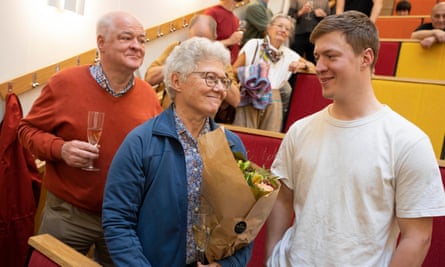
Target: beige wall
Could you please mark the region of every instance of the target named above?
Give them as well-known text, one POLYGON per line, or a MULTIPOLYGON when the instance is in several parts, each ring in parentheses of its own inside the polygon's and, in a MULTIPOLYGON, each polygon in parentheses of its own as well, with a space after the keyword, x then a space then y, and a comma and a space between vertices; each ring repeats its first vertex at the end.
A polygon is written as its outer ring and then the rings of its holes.
MULTIPOLYGON (((79 15, 69 11, 60 10, 48 5, 48 0, 19 0, 7 1, 1 0, 0 6, 0 34, 2 41, 0 52, 0 83, 4 82, 72 57, 95 48, 95 25, 97 20, 103 13, 114 10, 123 10, 131 13, 138 17, 144 26, 148 28, 171 20, 218 3, 218 0, 90 0, 84 0, 84 15, 79 15)), ((166 45, 176 40, 181 40, 185 38, 186 34, 185 30, 180 30, 150 42, 146 45, 146 55, 144 63, 135 74, 142 78, 147 67, 164 49, 166 45)), ((27 114, 32 103, 40 94, 41 86, 19 95, 25 116, 27 114)), ((269 0, 269 5, 274 12, 278 12, 282 10, 287 10, 288 0, 269 0)), ((0 122, 4 114, 5 102, 0 97, 0 122)), ((240 8, 235 11, 240 18, 244 17, 244 8, 240 8)))
MULTIPOLYGON (((103 13, 114 10, 125 10, 137 16, 146 28, 171 20, 218 3, 218 0, 122 0, 85 0, 85 7, 83 16, 69 11, 63 11, 47 5, 48 0, 15 0, 13 1, 0 1, 0 34, 2 41, 0 52, 0 84, 7 81, 95 48, 95 29, 96 21, 103 13)), ((136 74, 144 73, 147 65, 162 52, 166 44, 185 37, 185 31, 181 30, 147 44, 145 63, 136 74)), ((37 88, 19 95, 25 115, 27 113, 35 98, 39 95, 41 88, 37 88)), ((4 100, 0 99, 0 121, 3 119, 5 104, 4 100)))

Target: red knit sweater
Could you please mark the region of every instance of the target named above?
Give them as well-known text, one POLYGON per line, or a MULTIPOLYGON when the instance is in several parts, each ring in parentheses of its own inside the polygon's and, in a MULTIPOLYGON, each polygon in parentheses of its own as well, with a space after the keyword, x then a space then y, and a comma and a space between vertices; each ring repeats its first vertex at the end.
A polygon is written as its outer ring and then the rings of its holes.
MULTIPOLYGON (((236 31, 238 31, 239 25, 239 20, 237 16, 231 11, 226 9, 220 5, 215 5, 217 6, 210 7, 204 11, 204 15, 208 15, 213 17, 217 23, 217 40, 223 40, 228 38, 236 31)), ((228 47, 231 53, 231 64, 233 64, 237 59, 240 48, 240 44, 235 44, 228 47)))
POLYGON ((154 91, 146 82, 136 78, 134 87, 123 96, 116 98, 101 88, 91 75, 89 71, 89 66, 81 66, 64 70, 54 75, 43 89, 41 94, 34 103, 28 115, 21 122, 18 129, 19 138, 24 145, 40 159, 46 160, 46 175, 44 179, 44 186, 52 193, 79 208, 96 213, 101 214, 103 191, 108 169, 115 153, 127 133, 136 126, 160 113, 161 109, 154 91), (61 159, 61 148, 64 141, 77 140, 87 141, 87 111, 96 111, 105 112, 105 118, 102 136, 100 140, 100 157, 94 161, 95 166, 100 168, 100 172, 90 172, 77 168, 70 167, 61 159))

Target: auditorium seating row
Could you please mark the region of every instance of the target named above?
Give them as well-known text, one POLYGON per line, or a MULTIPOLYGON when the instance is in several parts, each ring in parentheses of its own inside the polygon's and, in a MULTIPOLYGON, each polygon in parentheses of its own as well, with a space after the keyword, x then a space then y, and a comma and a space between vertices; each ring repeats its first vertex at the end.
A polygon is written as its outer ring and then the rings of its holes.
POLYGON ((411 10, 410 15, 406 16, 397 16, 395 10, 396 4, 400 1, 394 0, 394 3, 392 15, 383 15, 378 17, 376 21, 376 25, 379 30, 379 36, 382 38, 410 38, 411 34, 420 24, 431 21, 430 16, 432 8, 437 2, 441 2, 445 1, 445 0, 410 0, 411 4, 411 10))
POLYGON ((437 44, 429 49, 425 49, 421 47, 418 41, 403 39, 381 39, 380 45, 380 49, 377 62, 375 68, 375 74, 380 75, 391 76, 403 78, 413 78, 437 80, 445 80, 445 44, 437 44))

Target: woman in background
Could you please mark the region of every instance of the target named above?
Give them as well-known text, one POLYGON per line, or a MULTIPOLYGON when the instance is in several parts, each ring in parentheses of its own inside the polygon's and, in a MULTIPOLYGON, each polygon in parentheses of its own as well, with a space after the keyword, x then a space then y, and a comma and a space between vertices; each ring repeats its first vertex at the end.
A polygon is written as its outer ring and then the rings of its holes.
POLYGON ((273 131, 281 131, 283 116, 283 106, 280 94, 280 88, 289 88, 287 81, 292 73, 299 71, 314 71, 315 68, 313 64, 300 57, 300 55, 284 45, 286 43, 293 32, 294 24, 292 18, 282 14, 277 14, 271 20, 267 27, 265 39, 252 39, 247 42, 241 50, 237 60, 233 65, 234 69, 251 64, 255 64, 264 61, 269 65, 269 71, 268 76, 272 90, 272 102, 264 110, 258 109, 250 105, 243 106, 242 102, 237 109, 234 125, 273 131))

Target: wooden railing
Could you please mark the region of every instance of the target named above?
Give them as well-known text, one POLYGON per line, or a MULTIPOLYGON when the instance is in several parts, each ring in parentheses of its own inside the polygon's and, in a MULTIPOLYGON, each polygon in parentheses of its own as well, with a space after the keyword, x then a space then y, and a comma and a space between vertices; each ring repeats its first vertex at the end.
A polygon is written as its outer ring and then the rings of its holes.
POLYGON ((91 259, 84 255, 78 252, 71 247, 62 242, 54 237, 48 234, 41 234, 29 238, 28 243, 34 250, 30 258, 29 267, 48 266, 80 267, 100 267, 100 265, 91 259))

